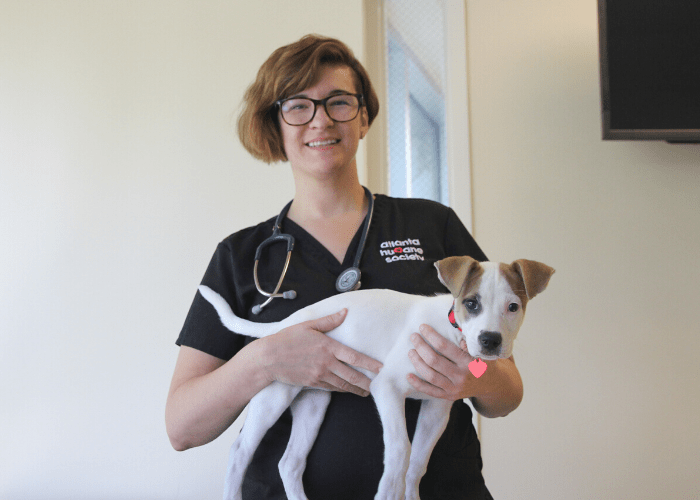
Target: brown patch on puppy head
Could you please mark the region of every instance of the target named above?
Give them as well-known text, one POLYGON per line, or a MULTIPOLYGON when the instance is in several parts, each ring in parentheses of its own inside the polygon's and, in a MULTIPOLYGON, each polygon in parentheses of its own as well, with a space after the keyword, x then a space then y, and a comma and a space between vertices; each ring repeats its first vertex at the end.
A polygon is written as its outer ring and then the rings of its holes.
POLYGON ((547 286, 549 281, 555 270, 545 264, 531 260, 519 259, 509 265, 505 264, 500 264, 500 271, 510 285, 514 293, 519 296, 522 302, 523 310, 527 302, 543 291, 547 286))
POLYGON ((501 275, 506 279, 512 290, 520 299, 523 310, 525 310, 528 301, 528 297, 524 283, 521 275, 510 264, 500 263, 499 268, 501 275))
POLYGON ((467 256, 449 257, 434 263, 438 272, 438 276, 440 280, 449 290, 455 299, 461 296, 468 290, 478 290, 481 277, 484 271, 479 262, 472 258, 467 256))

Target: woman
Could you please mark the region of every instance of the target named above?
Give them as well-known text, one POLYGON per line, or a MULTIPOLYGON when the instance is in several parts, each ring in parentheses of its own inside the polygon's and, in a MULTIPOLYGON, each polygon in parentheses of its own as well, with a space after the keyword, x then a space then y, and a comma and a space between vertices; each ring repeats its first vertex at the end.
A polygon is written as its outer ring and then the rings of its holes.
MULTIPOLYGON (((299 309, 336 293, 335 280, 360 254, 361 288, 387 288, 414 294, 446 293, 433 268, 434 261, 452 255, 469 255, 481 260, 487 259, 452 210, 432 201, 395 199, 380 195, 373 197, 373 212, 363 252, 359 245, 371 203, 358 179, 355 154, 378 111, 378 100, 364 68, 343 43, 333 39, 309 36, 275 51, 263 65, 246 95, 238 126, 240 141, 253 156, 266 162, 289 161, 295 182, 295 196, 280 226, 296 240, 282 290, 297 290, 295 300, 276 299, 254 314, 252 309, 266 300, 255 288, 253 271, 256 249, 272 232, 276 217, 231 235, 219 244, 202 282, 222 295, 238 316, 260 322, 279 321, 299 309)), ((177 342, 181 347, 168 398, 166 416, 168 434, 175 449, 182 450, 210 442, 228 428, 255 394, 274 380, 335 391, 303 476, 309 499, 373 499, 384 467, 381 425, 371 398, 367 398, 370 380, 352 366, 378 372, 382 364, 342 345, 323 335, 343 322, 343 312, 291 327, 258 341, 229 333, 221 324, 212 307, 197 293, 177 342)), ((422 333, 413 337, 416 348, 408 354, 421 377, 409 376, 412 385, 427 394, 455 401, 445 433, 432 454, 429 468, 421 483, 421 499, 491 499, 481 474, 480 446, 472 425, 470 408, 460 400, 469 397, 483 416, 504 416, 518 406, 522 397, 522 382, 512 359, 489 362, 489 369, 478 381, 466 368, 472 357, 452 344, 446 345, 429 325, 415 325, 422 333)), ((264 437, 247 472, 243 488, 245 500, 286 499, 277 468, 289 435, 291 418, 288 410, 264 437)), ((286 245, 276 244, 262 252, 258 274, 262 290, 275 289, 287 254, 286 245)), ((420 402, 407 400, 407 424, 412 437, 420 402)), ((368 339, 381 333, 367 332, 368 339)))

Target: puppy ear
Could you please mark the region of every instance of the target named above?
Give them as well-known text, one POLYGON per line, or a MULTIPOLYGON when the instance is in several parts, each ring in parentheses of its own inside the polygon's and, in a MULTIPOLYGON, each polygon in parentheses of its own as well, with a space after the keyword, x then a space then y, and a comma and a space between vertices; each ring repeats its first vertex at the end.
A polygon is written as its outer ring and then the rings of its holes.
POLYGON ((483 269, 478 261, 468 256, 460 256, 458 257, 449 257, 436 262, 434 264, 438 272, 438 277, 440 281, 451 293, 455 298, 459 297, 462 290, 466 286, 470 286, 483 275, 483 269))
POLYGON ((539 262, 522 259, 514 261, 511 265, 512 269, 519 275, 523 282, 528 300, 532 299, 538 294, 545 290, 552 275, 554 274, 555 270, 549 266, 539 262))

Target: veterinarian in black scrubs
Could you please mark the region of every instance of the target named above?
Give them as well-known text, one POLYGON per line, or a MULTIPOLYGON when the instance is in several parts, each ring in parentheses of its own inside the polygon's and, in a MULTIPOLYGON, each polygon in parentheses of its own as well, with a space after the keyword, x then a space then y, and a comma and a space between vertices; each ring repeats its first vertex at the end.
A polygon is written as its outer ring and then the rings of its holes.
MULTIPOLYGON (((296 290, 296 299, 276 298, 255 315, 252 309, 266 300, 256 289, 252 271, 257 247, 272 234, 277 213, 256 226, 243 229, 220 242, 201 282, 222 295, 237 316, 259 322, 279 321, 306 306, 338 293, 335 280, 357 257, 370 202, 358 178, 355 157, 358 145, 376 116, 379 104, 366 72, 346 46, 334 39, 309 36, 275 51, 263 65, 244 98, 244 108, 239 120, 239 138, 253 156, 266 162, 289 161, 295 181, 295 198, 281 224, 282 232, 294 236, 295 244, 281 290, 296 290), (342 114, 331 107, 336 100, 306 104, 315 110, 309 122, 298 126, 299 101, 277 103, 291 97, 321 100, 336 94, 343 95, 339 106, 356 105, 356 116, 342 114)), ((381 424, 372 399, 367 397, 370 380, 349 364, 378 372, 381 364, 330 339, 323 334, 343 322, 340 314, 291 327, 258 341, 231 333, 223 326, 211 305, 197 292, 177 342, 181 347, 167 402, 166 425, 174 449, 183 450, 208 443, 228 429, 254 395, 274 380, 335 391, 304 473, 305 491, 310 500, 373 499, 383 470, 383 446, 381 424)), ((485 375, 478 380, 466 369, 471 357, 455 346, 435 357, 424 355, 433 349, 421 338, 409 357, 426 382, 413 376, 410 383, 423 392, 454 401, 448 427, 434 450, 420 488, 421 500, 491 499, 481 473, 480 446, 471 421, 471 410, 461 399, 470 397, 477 411, 489 417, 506 415, 518 406, 522 398, 522 383, 513 359, 491 361, 485 375)), ((413 294, 448 293, 437 278, 433 262, 451 255, 469 255, 481 261, 487 258, 452 210, 432 201, 394 198, 375 194, 373 212, 359 266, 362 289, 385 288, 413 294)), ((264 437, 246 474, 243 489, 244 500, 286 499, 277 467, 290 434, 291 418, 289 409, 264 437)), ((261 289, 274 291, 287 256, 287 246, 279 242, 262 251, 258 272, 261 289)), ((420 402, 407 400, 407 425, 412 438, 420 402)), ((437 333, 428 327, 421 332, 428 339, 437 333)), ((368 343, 382 331, 367 331, 368 343)))

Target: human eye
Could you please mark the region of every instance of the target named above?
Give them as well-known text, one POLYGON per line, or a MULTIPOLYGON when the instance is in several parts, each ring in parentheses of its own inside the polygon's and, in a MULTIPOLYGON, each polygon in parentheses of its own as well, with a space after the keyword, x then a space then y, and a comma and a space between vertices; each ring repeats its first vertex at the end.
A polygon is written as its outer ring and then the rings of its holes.
POLYGON ((353 106, 353 100, 356 99, 352 96, 346 95, 339 95, 341 96, 336 96, 329 100, 329 105, 336 107, 353 106))
POLYGON ((284 105, 284 111, 303 111, 309 108, 311 104, 311 102, 307 100, 303 99, 293 99, 285 102, 284 105))

